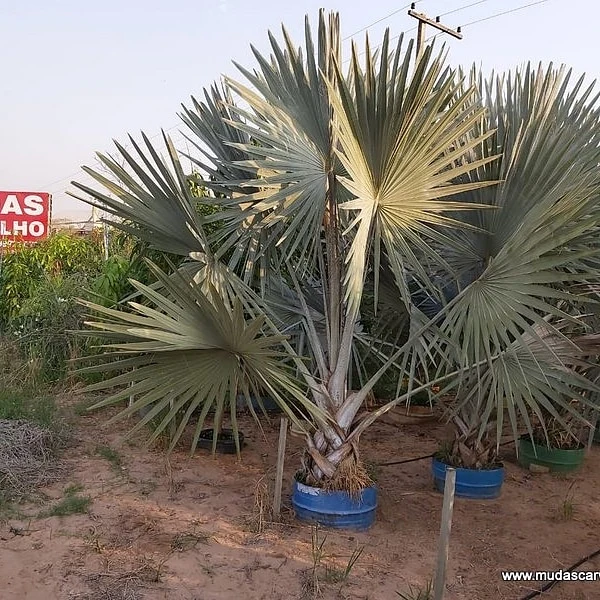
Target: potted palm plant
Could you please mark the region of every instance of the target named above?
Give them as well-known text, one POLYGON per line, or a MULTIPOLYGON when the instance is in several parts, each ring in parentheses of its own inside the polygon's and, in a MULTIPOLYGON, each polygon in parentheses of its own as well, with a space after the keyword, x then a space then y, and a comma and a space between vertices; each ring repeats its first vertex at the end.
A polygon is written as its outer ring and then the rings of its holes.
MULTIPOLYGON (((378 417, 424 390, 448 382, 459 388, 467 374, 490 365, 501 373, 508 346, 533 324, 544 307, 544 283, 561 284, 566 263, 589 279, 597 275, 591 263, 573 257, 553 258, 568 238, 584 244, 598 224, 598 212, 589 192, 598 183, 585 177, 593 152, 578 154, 583 133, 570 140, 569 151, 536 159, 531 181, 523 187, 523 174, 500 193, 490 191, 497 181, 500 140, 520 135, 519 128, 495 132, 485 126, 486 110, 476 83, 466 85, 460 73, 444 67, 444 57, 428 46, 415 66, 412 42, 392 45, 387 31, 377 52, 366 43, 364 57, 353 47, 348 73, 343 73, 338 16, 320 14, 316 44, 307 19, 304 50, 300 52, 285 31, 282 45, 271 35, 271 57, 254 52, 259 66, 254 71, 239 67, 246 84, 226 77, 222 87, 214 86, 181 115, 197 153, 190 155, 220 209, 211 216, 197 212, 177 151, 166 135, 167 161, 145 136, 142 145, 132 138, 130 151, 116 143, 123 163, 101 153, 98 158, 112 177, 85 167, 100 189, 74 182, 79 197, 113 215, 112 225, 127 230, 128 220, 137 223, 133 233, 159 250, 188 257, 172 274, 151 265, 158 285, 150 287, 133 282, 144 302, 131 302, 127 311, 90 305, 96 316, 88 325, 107 339, 106 352, 86 370, 117 370, 117 374, 93 387, 117 391, 95 407, 116 403, 133 393, 137 399, 120 417, 151 407, 146 419, 164 415, 153 436, 173 426, 172 447, 196 414, 192 451, 211 409, 219 423, 227 412, 235 438, 238 390, 248 399, 263 389, 304 434, 306 449, 294 486, 293 502, 299 516, 335 526, 366 527, 375 519, 376 489, 362 462, 359 443, 364 432, 378 417), (392 295, 405 323, 402 335, 392 338, 361 322, 367 298, 377 307, 383 290, 392 295), (389 369, 397 369, 407 388, 373 411, 363 411, 364 400, 389 369), (489 239, 480 231, 498 210, 498 198, 511 198, 500 234, 489 239), (554 236, 545 241, 535 232, 551 212, 554 236), (463 255, 469 247, 467 232, 480 242, 483 254, 463 255), (361 368, 370 357, 378 366, 369 374, 361 368), (533 194, 519 206, 517 188, 533 194), (537 193, 547 175, 547 198, 537 193), (560 225, 569 229, 574 222, 578 231, 563 235, 560 225), (519 232, 512 210, 526 227, 519 232), (528 283, 522 273, 539 273, 528 283), (482 295, 497 303, 485 305, 482 295)), ((531 144, 502 163, 502 173, 522 155, 527 157, 531 144)), ((490 397, 500 408, 507 386, 490 397)), ((583 114, 586 105, 570 101, 583 114)), ((548 302, 551 315, 559 310, 548 302)))
POLYGON ((575 470, 581 466, 585 453, 585 443, 583 439, 588 429, 580 422, 575 422, 571 414, 563 415, 560 422, 553 416, 545 414, 545 428, 538 426, 534 428, 532 436, 522 436, 519 443, 519 463, 527 469, 532 464, 546 467, 552 472, 567 472, 575 470))
POLYGON ((485 440, 472 441, 468 439, 462 440, 458 438, 446 447, 442 447, 434 456, 432 460, 432 470, 435 486, 438 491, 444 492, 447 470, 449 466, 456 470, 455 494, 459 497, 477 499, 494 499, 500 495, 505 476, 504 465, 493 451, 493 446, 487 445, 485 440))
MULTIPOLYGON (((477 159, 497 155, 497 160, 479 166, 474 178, 500 180, 501 184, 462 193, 457 200, 485 205, 494 209, 467 212, 460 217, 473 227, 458 228, 448 233, 454 243, 439 249, 451 268, 442 274, 454 304, 439 321, 440 332, 448 338, 451 359, 439 369, 463 367, 443 392, 455 395, 447 405, 447 415, 456 424, 457 440, 445 453, 445 462, 472 470, 468 478, 494 479, 489 496, 498 495, 503 476, 497 454, 505 433, 525 457, 527 442, 519 440, 523 430, 538 440, 551 430, 571 438, 574 425, 588 426, 589 413, 598 411, 597 390, 586 361, 597 353, 597 339, 583 334, 588 330, 589 301, 598 297, 589 284, 599 277, 594 258, 598 245, 593 241, 598 209, 598 177, 599 141, 593 133, 597 109, 586 104, 589 88, 578 102, 581 79, 572 92, 566 92, 570 75, 564 70, 527 68, 486 81, 474 75, 482 103, 487 109, 479 130, 494 132, 476 150, 477 159)), ((442 463, 433 461, 434 476, 440 489, 445 475, 442 463)), ((475 495, 488 495, 485 484, 475 495)), ((456 478, 460 495, 461 474, 456 478)))
POLYGON ((455 491, 456 496, 475 499, 496 499, 500 494, 505 475, 504 466, 498 455, 498 450, 489 431, 481 437, 478 433, 482 422, 478 412, 469 406, 469 410, 463 410, 461 415, 454 415, 453 421, 457 429, 457 433, 454 440, 444 443, 432 458, 432 470, 435 487, 439 491, 444 492, 447 468, 452 467, 456 470, 455 491))
POLYGON ((554 471, 568 471, 579 467, 584 457, 584 438, 590 427, 590 415, 596 414, 598 389, 589 369, 595 365, 587 361, 598 353, 598 341, 595 334, 563 337, 566 321, 552 327, 547 324, 534 326, 532 335, 524 335, 519 342, 513 342, 510 347, 513 369, 507 373, 511 383, 513 396, 497 398, 495 390, 487 386, 487 382, 502 381, 503 372, 497 373, 493 363, 473 370, 470 377, 461 376, 458 392, 453 402, 446 407, 449 417, 456 427, 457 435, 453 443, 444 447, 434 456, 432 468, 436 487, 443 491, 447 466, 457 467, 456 492, 458 496, 474 498, 494 498, 499 495, 504 478, 504 468, 498 453, 501 438, 505 432, 516 443, 519 462, 526 467, 533 463, 545 466, 554 471), (530 378, 520 381, 517 369, 529 374, 530 378), (498 410, 499 401, 508 405, 505 411, 498 410), (567 400, 566 393, 577 396, 577 400, 567 400), (503 422, 506 418, 510 431, 504 431, 503 422), (518 436, 521 429, 526 429, 528 433, 518 436), (538 377, 531 377, 534 370, 538 370, 538 377), (550 389, 553 394, 552 398, 546 394, 550 389))

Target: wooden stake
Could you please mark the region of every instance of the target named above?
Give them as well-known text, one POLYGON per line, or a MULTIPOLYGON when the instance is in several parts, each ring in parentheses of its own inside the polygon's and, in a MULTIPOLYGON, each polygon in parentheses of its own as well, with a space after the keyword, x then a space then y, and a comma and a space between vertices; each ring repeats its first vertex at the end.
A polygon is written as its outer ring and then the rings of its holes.
POLYGON ((282 487, 285 455, 288 425, 288 419, 282 416, 280 423, 280 428, 278 450, 274 495, 273 508, 273 518, 279 518, 281 510, 281 503, 282 487))
POLYGON ((443 600, 445 589, 446 571, 449 549, 449 543, 452 520, 455 490, 456 472, 454 468, 448 467, 446 472, 440 534, 436 570, 434 589, 434 600, 443 600))
POLYGON ((591 422, 593 426, 590 430, 586 450, 586 454, 590 454, 589 453, 594 442, 594 437, 596 432, 596 428, 600 425, 600 420, 595 412, 596 416, 591 422))

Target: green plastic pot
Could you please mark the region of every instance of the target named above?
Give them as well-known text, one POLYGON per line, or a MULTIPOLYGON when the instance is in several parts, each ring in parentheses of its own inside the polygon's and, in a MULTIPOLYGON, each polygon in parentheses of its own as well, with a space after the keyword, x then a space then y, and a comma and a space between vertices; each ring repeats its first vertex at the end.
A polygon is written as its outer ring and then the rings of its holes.
POLYGON ((565 450, 553 448, 549 448, 545 445, 535 444, 531 442, 530 438, 524 437, 519 440, 519 462, 523 467, 528 468, 532 464, 548 467, 551 472, 568 472, 573 471, 580 467, 583 461, 585 453, 585 448, 581 448, 565 450))

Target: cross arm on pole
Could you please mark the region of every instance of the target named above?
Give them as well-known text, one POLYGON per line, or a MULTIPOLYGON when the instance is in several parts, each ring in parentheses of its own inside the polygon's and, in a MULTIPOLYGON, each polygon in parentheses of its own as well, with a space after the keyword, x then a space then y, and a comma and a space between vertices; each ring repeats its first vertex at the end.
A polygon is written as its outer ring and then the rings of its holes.
POLYGON ((430 18, 425 15, 426 14, 419 13, 411 9, 408 12, 409 15, 417 19, 422 23, 429 25, 458 39, 463 39, 463 36, 460 30, 455 30, 451 28, 444 25, 438 21, 430 18))

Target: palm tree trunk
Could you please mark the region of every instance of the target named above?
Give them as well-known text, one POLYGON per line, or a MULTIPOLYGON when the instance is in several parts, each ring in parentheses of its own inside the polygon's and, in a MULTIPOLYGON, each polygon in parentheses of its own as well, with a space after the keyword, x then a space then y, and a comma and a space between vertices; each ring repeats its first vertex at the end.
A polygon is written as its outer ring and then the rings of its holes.
MULTIPOLYGON (((327 213, 324 223, 327 266, 327 282, 329 306, 327 307, 329 316, 329 339, 328 358, 331 372, 337 363, 339 353, 342 321, 341 314, 343 300, 342 295, 342 277, 340 243, 340 237, 336 196, 336 180, 334 172, 330 169, 328 175, 327 204, 327 213)), ((336 396, 340 391, 335 389, 335 393, 331 397, 337 402, 336 396)))
POLYGON ((340 471, 340 467, 344 461, 350 460, 355 466, 360 464, 358 449, 356 444, 345 439, 339 447, 335 448, 328 442, 322 432, 318 431, 308 439, 307 446, 307 455, 304 460, 304 470, 307 477, 307 484, 322 487, 328 483, 336 488, 335 483, 340 471))

